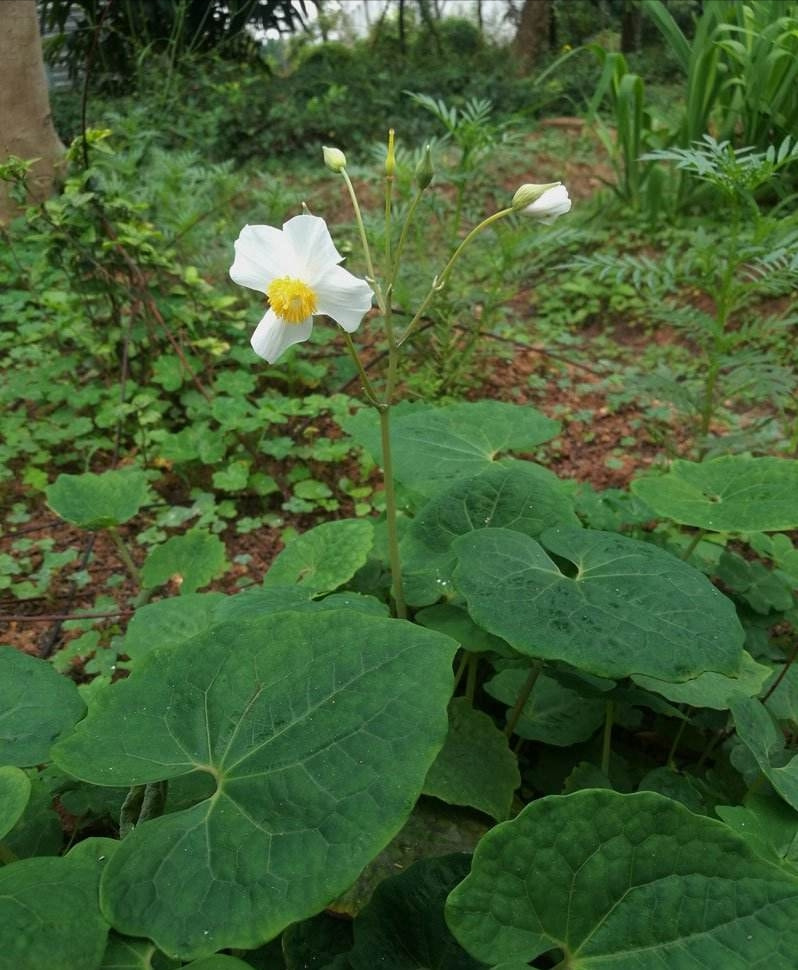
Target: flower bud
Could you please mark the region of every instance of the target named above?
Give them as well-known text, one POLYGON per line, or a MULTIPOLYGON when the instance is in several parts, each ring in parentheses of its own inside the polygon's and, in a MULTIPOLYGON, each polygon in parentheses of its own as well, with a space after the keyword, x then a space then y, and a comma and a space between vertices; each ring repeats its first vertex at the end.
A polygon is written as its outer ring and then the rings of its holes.
POLYGON ((513 208, 523 208, 523 211, 540 221, 547 224, 553 223, 558 217, 570 211, 572 204, 565 186, 559 183, 547 186, 523 186, 517 192, 513 202, 513 208), (543 189, 531 204, 523 206, 516 205, 515 198, 517 198, 524 188, 535 189, 543 189))
POLYGON ((419 189, 423 190, 427 188, 433 179, 434 173, 431 156, 431 149, 429 143, 425 147, 423 155, 416 168, 415 177, 416 183, 419 189))
POLYGON ((539 185, 537 184, 524 184, 520 186, 514 195, 512 201, 513 208, 517 210, 523 209, 537 201, 544 193, 562 183, 559 182, 539 185))
POLYGON ((395 160, 394 142, 395 134, 394 129, 390 129, 388 135, 388 145, 385 166, 385 175, 388 177, 394 177, 396 163, 395 160))
POLYGON ((332 171, 336 173, 342 172, 346 167, 346 158, 343 152, 337 148, 324 146, 323 149, 323 156, 325 165, 332 171))

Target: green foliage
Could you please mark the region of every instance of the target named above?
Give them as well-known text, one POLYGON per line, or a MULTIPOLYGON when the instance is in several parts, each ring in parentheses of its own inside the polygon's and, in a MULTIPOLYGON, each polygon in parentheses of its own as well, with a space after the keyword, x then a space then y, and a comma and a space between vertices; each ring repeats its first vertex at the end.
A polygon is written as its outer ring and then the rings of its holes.
MULTIPOLYGON (((408 7, 404 33, 388 17, 366 42, 269 45, 272 70, 186 58, 187 35, 173 30, 162 59, 138 73, 137 101, 88 102, 99 125, 71 148, 63 191, 4 229, 0 402, 3 409, 1 605, 62 616, 67 640, 47 661, 0 649, 0 898, 0 953, 9 967, 252 968, 521 968, 737 966, 792 970, 797 892, 795 585, 791 327, 796 231, 787 206, 793 139, 769 138, 753 151, 708 138, 683 146, 657 120, 646 59, 605 55, 602 88, 619 123, 616 163, 624 210, 582 201, 595 163, 590 135, 529 134, 522 119, 582 85, 587 57, 565 54, 529 81, 508 78, 507 59, 469 24, 438 25, 427 4, 408 7), (362 370, 346 357, 340 332, 320 324, 310 345, 257 369, 245 341, 263 307, 225 290, 233 223, 281 223, 305 201, 314 212, 339 212, 328 172, 299 189, 302 162, 324 139, 345 146, 374 264, 375 309, 354 338, 362 370), (521 180, 562 178, 573 188, 576 227, 544 228, 504 209, 521 180), (390 225, 381 222, 386 185, 359 166, 377 124, 398 126, 390 225), (641 406, 642 378, 668 380, 692 421, 673 420, 682 455, 663 474, 665 394, 641 406), (416 200, 419 136, 434 139, 434 180, 416 200), (443 276, 447 257, 486 213, 503 213, 443 276), (671 227, 661 200, 704 212, 671 227), (560 473, 591 475, 592 489, 539 465, 550 457, 560 473), (607 467, 633 487, 600 490, 607 467)), ((335 240, 353 271, 364 273, 357 227, 345 226, 335 240)), ((2 173, 24 194, 30 166, 11 159, 2 173)), ((690 4, 668 5, 686 30, 690 4)), ((622 10, 618 3, 603 8, 611 30, 622 10)))

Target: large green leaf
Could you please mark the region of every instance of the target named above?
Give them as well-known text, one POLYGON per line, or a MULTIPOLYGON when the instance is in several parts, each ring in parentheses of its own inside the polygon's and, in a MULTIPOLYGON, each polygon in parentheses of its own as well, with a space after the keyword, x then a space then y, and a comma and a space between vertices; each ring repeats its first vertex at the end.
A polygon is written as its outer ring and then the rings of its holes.
POLYGON ((606 790, 588 790, 565 796, 551 796, 532 803, 514 820, 492 829, 477 847, 470 876, 448 896, 447 919, 456 937, 472 955, 491 964, 529 961, 553 949, 564 953, 562 970, 700 970, 750 970, 754 967, 792 970, 798 950, 798 880, 755 856, 724 824, 693 814, 677 802, 652 793, 622 795, 606 790))
POLYGON ((76 777, 102 786, 139 785, 199 771, 211 775, 217 790, 194 806, 136 826, 110 862, 102 883, 103 907, 117 930, 130 936, 148 936, 168 955, 197 959, 225 947, 253 947, 279 933, 287 924, 314 914, 339 895, 400 828, 420 792, 429 767, 445 739, 454 641, 405 622, 342 611, 311 613, 278 613, 216 627, 178 646, 148 653, 129 678, 98 697, 88 716, 54 751, 59 767, 76 777))
POLYGON ((0 868, 0 970, 98 970, 104 949, 109 927, 100 915, 97 894, 97 870, 83 860, 68 858, 36 858, 25 860, 0 868))
POLYGON ((510 750, 505 735, 498 730, 489 716, 474 709, 466 698, 455 698, 450 705, 449 714, 450 724, 446 741, 429 771, 424 784, 424 793, 438 798, 450 804, 474 807, 499 821, 509 816, 514 793, 521 781, 516 759, 510 750))
POLYGON ((137 469, 120 469, 105 472, 101 474, 87 473, 79 475, 61 474, 46 490, 47 503, 60 517, 71 523, 87 529, 107 528, 121 524, 135 516, 148 499, 148 482, 144 472, 137 469))
POLYGON ((178 536, 174 536, 162 544, 153 548, 142 566, 141 575, 143 585, 150 588, 164 584, 174 577, 178 577, 181 593, 189 594, 206 585, 225 571, 228 565, 224 543, 219 537, 204 530, 197 528, 178 536))
MULTIPOLYGON (((428 495, 442 482, 476 475, 490 467, 502 456, 510 452, 527 451, 557 435, 560 425, 529 406, 522 406, 493 401, 483 401, 476 403, 463 402, 441 407, 419 405, 403 408, 391 417, 391 440, 395 475, 398 480, 428 495)), ((345 423, 346 430, 369 451, 377 464, 382 462, 379 428, 376 417, 364 409, 345 423)))
POLYGON ((738 676, 730 677, 711 671, 700 674, 695 678, 679 683, 665 681, 642 675, 633 675, 633 680, 647 690, 653 691, 676 703, 687 704, 694 707, 705 707, 721 710, 728 710, 730 698, 735 694, 743 693, 749 696, 757 696, 771 673, 771 668, 756 662, 745 650, 738 676))
POLYGON ((674 461, 667 475, 639 478, 630 483, 632 491, 646 502, 654 511, 679 523, 717 532, 764 532, 790 529, 798 526, 798 461, 772 457, 753 457, 741 455, 727 455, 701 463, 680 460, 674 461))
POLYGON ((31 782, 27 774, 19 768, 14 766, 1 766, 0 771, 0 841, 12 830, 23 814, 31 794, 31 782))
POLYGON ((513 461, 507 464, 492 466, 473 478, 456 481, 447 489, 433 497, 412 521, 402 540, 403 584, 407 601, 416 606, 434 603, 450 585, 456 558, 451 546, 457 537, 481 529, 503 527, 535 537, 551 526, 578 526, 579 522, 573 510, 572 503, 559 479, 545 468, 530 462, 513 461))
POLYGON ((762 795, 754 793, 747 796, 743 806, 718 805, 715 809, 717 815, 751 846, 755 852, 768 860, 790 868, 798 875, 798 812, 773 795, 762 795))
POLYGON ((663 680, 682 681, 710 669, 733 676, 741 665, 744 634, 733 606, 701 573, 656 546, 611 533, 572 529, 550 529, 543 533, 539 541, 506 529, 484 529, 456 539, 454 545, 459 561, 454 580, 476 622, 520 651, 539 658, 559 660, 599 676, 619 678, 642 673, 663 680), (562 572, 545 550, 574 566, 562 572))
POLYGON ((47 662, 33 658, 10 647, 0 647, 0 763, 21 766, 35 765, 49 760, 50 747, 59 734, 73 725, 84 712, 85 706, 74 683, 57 673, 47 662))
MULTIPOLYGON (((590 738, 605 720, 606 701, 599 697, 585 696, 560 684, 553 678, 541 673, 536 680, 531 694, 527 700, 514 732, 523 739, 539 741, 556 746, 569 746, 590 738)), ((514 706, 529 675, 528 669, 508 669, 498 673, 484 686, 487 692, 510 708, 514 706)))
POLYGON ((154 602, 138 609, 130 621, 126 631, 122 650, 133 660, 138 660, 153 649, 163 646, 176 646, 208 628, 213 622, 215 608, 228 598, 223 594, 211 592, 202 594, 191 593, 154 602))
POLYGON ((53 799, 49 790, 35 771, 29 772, 30 794, 24 809, 11 830, 6 833, 2 840, 5 850, 20 860, 36 856, 55 855, 59 853, 63 844, 64 834, 60 819, 53 807, 53 799))
POLYGON ((764 776, 770 781, 774 788, 794 809, 798 809, 798 755, 790 756, 785 747, 784 736, 764 705, 756 699, 739 696, 731 699, 729 706, 733 715, 738 736, 751 753, 764 776))
POLYGON ((433 967, 437 970, 479 970, 484 965, 465 952, 452 935, 444 920, 444 905, 447 895, 468 873, 470 857, 466 855, 449 855, 417 862, 405 872, 385 881, 377 888, 371 901, 354 921, 354 946, 348 954, 347 966, 353 970, 426 970, 433 967))
POLYGON ((287 586, 297 586, 312 595, 330 592, 350 580, 367 559, 374 540, 374 532, 372 524, 366 520, 346 519, 324 523, 293 539, 273 562, 264 579, 264 587, 287 586))

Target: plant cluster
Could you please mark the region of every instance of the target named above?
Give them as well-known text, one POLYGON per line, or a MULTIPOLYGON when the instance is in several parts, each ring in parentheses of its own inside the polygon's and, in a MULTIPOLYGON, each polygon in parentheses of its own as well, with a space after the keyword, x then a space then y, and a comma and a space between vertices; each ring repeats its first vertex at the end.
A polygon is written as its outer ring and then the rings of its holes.
MULTIPOLYGON (((758 963, 789 970, 798 940, 798 759, 795 755, 796 556, 789 532, 798 526, 798 461, 730 454, 635 477, 629 493, 591 495, 524 456, 559 433, 560 424, 531 407, 488 401, 439 404, 401 399, 406 353, 472 253, 512 222, 525 219, 528 232, 567 213, 572 203, 561 184, 521 185, 513 198, 460 237, 420 298, 400 285, 407 241, 433 174, 426 152, 419 159, 410 200, 394 207, 397 164, 392 132, 383 162, 383 229, 375 248, 343 152, 328 148, 324 157, 351 200, 367 278, 348 272, 322 218, 304 213, 277 227, 249 226, 239 235, 231 276, 269 297, 270 307, 252 336, 252 348, 271 363, 309 336, 314 315, 333 318, 356 370, 363 408, 338 418, 349 436, 382 470, 385 514, 325 521, 287 542, 258 587, 232 595, 201 591, 224 567, 224 549, 212 533, 199 528, 155 545, 139 568, 124 541, 124 528, 150 499, 151 476, 133 467, 59 476, 45 489, 50 509, 74 527, 108 534, 138 590, 133 619, 106 647, 87 629, 72 650, 94 652, 94 680, 79 687, 61 674, 70 657, 53 664, 2 648, 0 868, 3 950, 30 968, 54 959, 72 970, 128 965, 215 968, 374 967, 642 967, 652 958, 675 970, 695 961, 742 970, 758 963), (372 290, 377 308, 363 329, 380 331, 387 352, 377 368, 369 365, 359 331, 372 290), (70 844, 65 852, 53 799, 68 820, 70 844)), ((247 373, 226 370, 234 423, 246 435, 247 373)), ((267 397, 250 415, 263 424, 272 407, 267 397)))

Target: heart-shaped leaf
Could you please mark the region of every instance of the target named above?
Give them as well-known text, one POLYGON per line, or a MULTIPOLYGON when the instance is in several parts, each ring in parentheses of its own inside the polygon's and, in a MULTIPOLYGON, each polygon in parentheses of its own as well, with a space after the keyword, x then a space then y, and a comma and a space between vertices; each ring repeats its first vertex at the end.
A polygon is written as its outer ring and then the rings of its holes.
POLYGON ((730 677, 711 671, 700 674, 695 678, 678 683, 669 682, 642 675, 633 675, 632 679, 646 690, 653 691, 676 703, 687 704, 693 707, 704 707, 720 710, 728 710, 730 698, 735 694, 744 694, 752 697, 758 695, 771 673, 771 668, 756 662, 745 650, 738 676, 730 677))
POLYGON ((27 774, 19 768, 12 766, 1 766, 0 771, 0 841, 10 832, 24 813, 31 791, 31 783, 27 774))
POLYGON ((500 821, 509 816, 514 793, 521 781, 516 759, 510 750, 505 736, 485 713, 475 710, 466 698, 454 698, 449 707, 449 732, 444 745, 430 769, 424 784, 424 794, 434 796, 450 804, 472 807, 500 821))
MULTIPOLYGON (((399 481, 426 494, 434 492, 440 483, 476 475, 494 465, 499 457, 510 452, 527 451, 557 435, 560 425, 529 406, 522 406, 493 401, 483 401, 476 403, 463 402, 441 407, 422 405, 404 407, 393 416, 391 424, 391 441, 395 476, 399 481)), ((376 417, 365 409, 345 422, 345 429, 369 451, 379 465, 382 461, 379 426, 376 417)))
POLYGON ((765 706, 759 701, 748 697, 738 696, 731 699, 729 707, 733 715, 738 736, 753 756, 761 771, 777 791, 794 809, 798 809, 798 755, 790 756, 786 750, 784 737, 765 706))
POLYGON ((701 463, 680 460, 674 461, 667 475, 644 477, 631 482, 631 490, 641 498, 658 514, 682 524, 698 527, 709 531, 742 533, 778 531, 798 527, 798 461, 774 457, 753 457, 742 455, 726 455, 701 463))
POLYGON ((369 521, 357 519, 343 519, 324 523, 293 539, 273 562, 264 579, 264 587, 295 586, 302 588, 309 596, 330 592, 350 580, 367 559, 374 540, 374 529, 369 521))
POLYGON ((611 533, 571 529, 549 529, 537 540, 507 529, 486 529, 455 539, 454 548, 460 560, 454 577, 458 589, 466 598, 470 615, 490 632, 505 639, 520 652, 540 658, 564 661, 572 666, 603 677, 619 678, 643 673, 664 680, 683 681, 710 669, 735 676, 741 663, 744 634, 732 604, 701 573, 656 546, 611 533), (563 573, 545 550, 574 566, 563 573))
POLYGON ((400 828, 422 788, 425 776, 447 733, 446 709, 452 686, 453 641, 408 623, 345 611, 309 613, 277 613, 216 627, 174 648, 149 652, 130 677, 97 697, 88 717, 55 750, 58 766, 74 776, 101 786, 140 785, 200 771, 215 781, 215 793, 191 807, 138 825, 124 840, 107 868, 102 885, 103 908, 118 931, 130 936, 148 936, 167 954, 192 960, 226 947, 253 947, 276 935, 288 924, 318 912, 345 889, 400 828), (416 721, 424 730, 407 730, 416 721))
POLYGON ((49 761, 50 747, 59 735, 74 724, 83 714, 85 706, 74 683, 56 672, 47 662, 33 658, 10 647, 0 647, 0 763, 25 767, 49 761))
POLYGON ((755 856, 745 844, 723 824, 691 813, 679 803, 652 793, 622 795, 606 790, 588 790, 565 796, 546 797, 530 804, 518 817, 490 831, 476 849, 470 876, 448 896, 447 921, 457 939, 472 955, 492 965, 507 961, 529 962, 544 953, 558 949, 563 957, 560 966, 581 970, 684 970, 688 967, 751 970, 752 966, 791 968, 798 946, 798 880, 755 856))
POLYGON ((456 538, 480 529, 504 527, 534 537, 553 525, 580 526, 560 479, 544 468, 531 462, 514 461, 507 464, 493 466, 475 477, 456 481, 444 491, 434 496, 411 522, 402 541, 403 582, 406 601, 416 606, 433 604, 450 585, 456 561, 452 545, 456 538))
POLYGON ((199 588, 207 585, 226 570, 228 565, 224 543, 219 537, 202 529, 193 529, 182 535, 173 537, 152 549, 141 569, 141 577, 144 586, 150 588, 164 584, 174 577, 179 579, 181 593, 193 593, 199 588))
POLYGON ((55 513, 68 522, 87 529, 101 529, 119 525, 134 517, 148 499, 148 481, 144 472, 137 469, 120 469, 105 472, 101 474, 87 473, 79 475, 62 474, 46 490, 47 503, 55 513))
POLYGON ((81 860, 67 857, 26 859, 0 868, 0 970, 98 970, 105 946, 108 926, 100 915, 97 890, 98 874, 94 867, 81 860))

